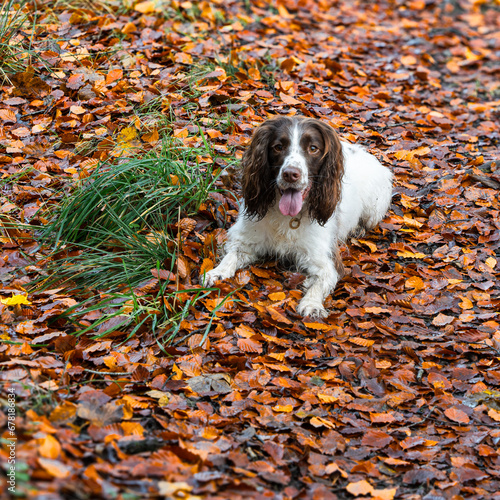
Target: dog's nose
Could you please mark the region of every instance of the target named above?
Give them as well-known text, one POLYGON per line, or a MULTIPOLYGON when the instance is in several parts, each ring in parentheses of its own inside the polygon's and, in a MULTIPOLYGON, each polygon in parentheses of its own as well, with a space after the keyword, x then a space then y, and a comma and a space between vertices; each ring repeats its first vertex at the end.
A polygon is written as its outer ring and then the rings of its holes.
POLYGON ((293 183, 299 181, 301 177, 301 173, 299 169, 295 167, 287 167, 283 172, 282 174, 283 178, 286 182, 293 183))

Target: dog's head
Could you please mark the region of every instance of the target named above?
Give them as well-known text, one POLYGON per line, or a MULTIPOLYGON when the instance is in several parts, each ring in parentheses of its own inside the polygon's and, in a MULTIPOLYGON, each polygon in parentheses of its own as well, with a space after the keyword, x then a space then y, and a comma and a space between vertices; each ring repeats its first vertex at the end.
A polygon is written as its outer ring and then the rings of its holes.
POLYGON ((256 129, 250 144, 243 157, 243 194, 247 215, 263 218, 279 197, 279 209, 283 215, 296 216, 306 207, 310 217, 323 226, 331 216, 340 200, 342 175, 344 171, 342 149, 339 139, 332 127, 316 119, 296 117, 279 117, 266 121, 256 129))

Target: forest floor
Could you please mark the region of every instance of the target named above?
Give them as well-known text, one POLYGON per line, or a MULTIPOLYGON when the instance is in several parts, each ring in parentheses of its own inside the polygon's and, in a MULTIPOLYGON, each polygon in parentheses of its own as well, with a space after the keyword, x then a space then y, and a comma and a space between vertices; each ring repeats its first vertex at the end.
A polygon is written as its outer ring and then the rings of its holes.
MULTIPOLYGON (((301 0, 91 2, 91 0, 28 3, 27 18, 12 40, 31 57, 0 86, 0 214, 2 221, 0 272, 0 358, 3 491, 15 498, 44 499, 340 499, 419 500, 500 499, 500 171, 498 165, 500 129, 500 10, 498 2, 410 0, 359 1, 301 0), (198 274, 214 265, 226 231, 237 215, 239 159, 255 127, 269 116, 307 115, 330 123, 344 140, 363 144, 395 173, 393 205, 380 227, 342 248, 347 274, 327 300, 330 317, 316 322, 295 313, 303 275, 274 261, 242 270, 214 291, 200 288, 198 274), (208 180, 196 204, 171 206, 163 235, 167 257, 154 257, 141 282, 107 289, 105 270, 83 275, 90 282, 56 280, 93 251, 77 242, 54 246, 40 235, 60 206, 88 181, 123 164, 123 159, 154 158, 168 142, 190 173, 166 173, 167 185, 183 199, 208 180)), ((107 242, 119 253, 108 262, 124 267, 128 250, 107 242)), ((129 239, 134 243, 143 237, 144 227, 129 239)))

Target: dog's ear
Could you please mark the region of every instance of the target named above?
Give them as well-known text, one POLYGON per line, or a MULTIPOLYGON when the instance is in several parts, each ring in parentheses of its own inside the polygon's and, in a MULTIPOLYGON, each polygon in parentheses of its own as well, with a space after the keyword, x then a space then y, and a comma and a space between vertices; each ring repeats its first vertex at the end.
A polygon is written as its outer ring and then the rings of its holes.
POLYGON ((342 179, 344 172, 344 160, 341 143, 336 133, 332 127, 315 119, 310 125, 317 128, 322 135, 325 146, 325 150, 322 158, 318 175, 312 185, 308 198, 309 216, 323 226, 329 220, 341 198, 342 179))
POLYGON ((242 185, 242 192, 247 215, 263 218, 269 209, 274 203, 276 195, 276 185, 275 174, 269 164, 269 146, 275 132, 275 127, 272 120, 268 120, 261 125, 255 130, 250 144, 243 156, 242 161, 243 172, 242 185))

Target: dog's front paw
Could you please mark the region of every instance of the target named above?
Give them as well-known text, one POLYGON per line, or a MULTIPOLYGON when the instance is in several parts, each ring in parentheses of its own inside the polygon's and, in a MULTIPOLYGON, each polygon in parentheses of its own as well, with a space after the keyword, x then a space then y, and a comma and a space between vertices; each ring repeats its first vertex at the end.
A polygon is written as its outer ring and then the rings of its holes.
POLYGON ((216 268, 207 272, 200 276, 200 283, 205 287, 211 287, 218 281, 222 279, 222 276, 217 272, 217 268, 216 268))
POLYGON ((314 318, 324 318, 328 316, 328 313, 321 303, 316 302, 312 301, 307 301, 302 300, 299 304, 297 308, 297 312, 304 317, 309 316, 307 317, 314 318))

